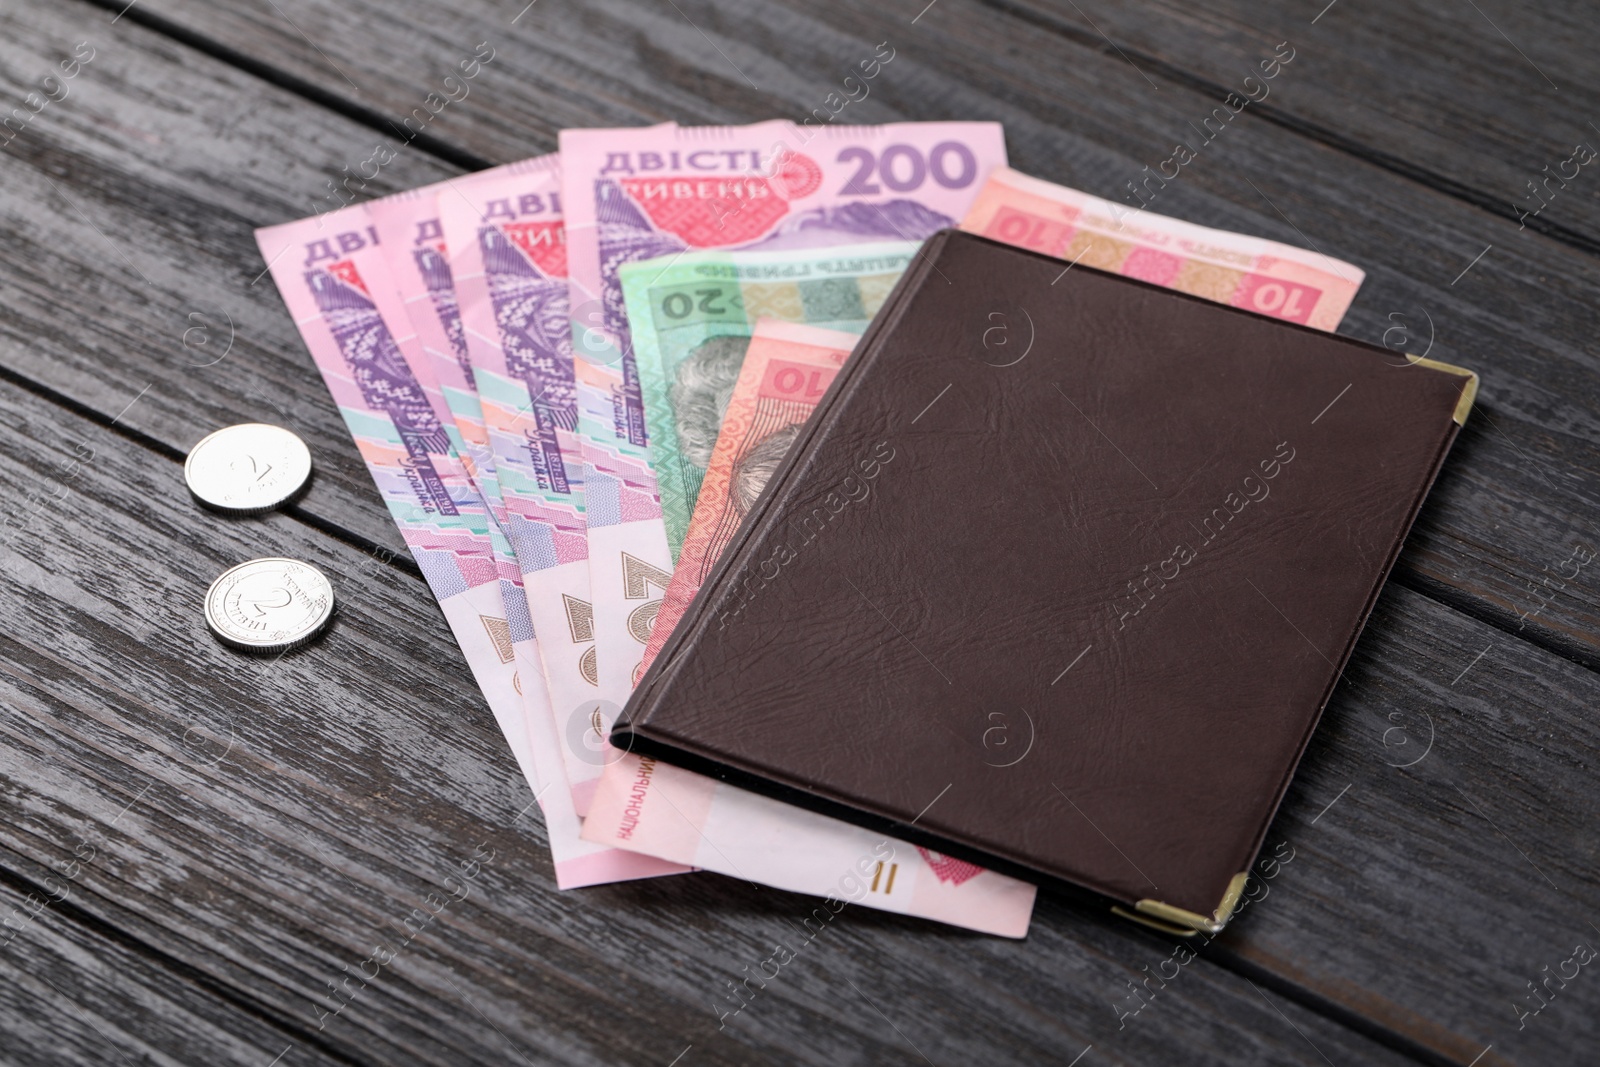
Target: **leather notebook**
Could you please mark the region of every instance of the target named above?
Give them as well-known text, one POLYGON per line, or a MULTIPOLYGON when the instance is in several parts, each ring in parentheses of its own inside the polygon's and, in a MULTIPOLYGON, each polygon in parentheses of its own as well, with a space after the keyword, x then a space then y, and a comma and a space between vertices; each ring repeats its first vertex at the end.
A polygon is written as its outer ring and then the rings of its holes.
POLYGON ((1036 882, 1085 890, 1127 915, 1177 934, 1219 930, 1235 908, 1269 823, 1406 535, 1475 397, 1474 373, 1205 301, 955 231, 931 237, 850 357, 618 719, 613 743, 1036 882))

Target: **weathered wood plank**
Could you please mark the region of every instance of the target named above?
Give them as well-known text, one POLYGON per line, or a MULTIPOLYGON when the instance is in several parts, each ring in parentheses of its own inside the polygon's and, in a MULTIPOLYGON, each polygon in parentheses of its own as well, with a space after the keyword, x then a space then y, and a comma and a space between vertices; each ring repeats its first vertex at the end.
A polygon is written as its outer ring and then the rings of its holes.
MULTIPOLYGON (((84 40, 96 51, 58 102, 48 103, 0 153, 0 305, 0 344, 6 371, 21 372, 178 454, 217 427, 243 421, 281 422, 302 435, 312 449, 318 475, 300 506, 375 543, 404 550, 385 514, 351 502, 370 500, 373 486, 290 324, 252 240, 252 228, 266 221, 307 213, 327 161, 371 151, 369 132, 351 124, 319 122, 316 109, 219 62, 196 65, 194 52, 123 21, 108 27, 105 15, 87 6, 8 5, 0 15, 0 68, 8 101, 27 94, 84 40)), ((391 190, 439 179, 452 170, 413 151, 382 175, 391 190)))
MULTIPOLYGON (((1517 205, 1537 206, 1525 186, 1571 155, 1574 143, 1600 139, 1586 121, 1600 110, 1584 28, 1587 15, 1577 4, 1489 12, 1469 5, 1366 8, 1317 2, 1289 5, 1224 0, 1198 5, 1159 0, 1115 0, 1086 7, 1056 0, 939 1, 881 7, 869 17, 873 37, 926 56, 925 42, 946 28, 963 36, 975 22, 999 20, 1005 38, 993 54, 1021 61, 1042 30, 1102 54, 1127 77, 1101 80, 1102 88, 1166 116, 1167 135, 1189 135, 1185 121, 1206 114, 1166 103, 1177 84, 1221 99, 1284 40, 1295 46, 1295 59, 1255 111, 1514 219, 1517 205)), ((855 52, 837 52, 828 63, 791 64, 794 19, 778 6, 680 5, 683 15, 652 5, 595 4, 531 10, 518 17, 489 2, 459 4, 449 12, 394 18, 392 4, 303 2, 276 10, 257 4, 161 0, 142 9, 234 47, 253 41, 249 54, 300 78, 350 95, 391 120, 406 115, 451 68, 455 55, 480 39, 513 44, 514 85, 486 79, 484 100, 441 118, 441 133, 489 158, 515 158, 530 128, 544 141, 565 125, 627 123, 667 118, 717 121, 715 108, 735 96, 748 100, 736 113, 801 115, 833 88, 828 72, 846 73, 855 52), (421 61, 422 66, 380 61, 401 55, 421 61), (572 109, 571 101, 587 97, 593 110, 572 109)), ((1587 168, 1567 191, 1554 182, 1549 205, 1530 222, 1593 249, 1600 246, 1600 188, 1587 168)), ((811 6, 816 18, 803 35, 816 42, 833 18, 811 6)), ((1036 77, 1058 78, 1059 70, 1031 68, 1036 77)))
POLYGON ((423 584, 283 515, 233 522, 199 511, 183 493, 179 465, 11 386, 0 383, 1 494, 37 504, 1 560, 11 593, 0 602, 0 800, 16 816, 0 826, 0 847, 47 867, 82 840, 99 843, 95 860, 74 872, 71 901, 84 913, 230 990, 257 1015, 340 1058, 391 1063, 505 1063, 513 1054, 563 1063, 667 1062, 692 1043, 695 1063, 921 1063, 901 1035, 941 1062, 1065 1062, 1092 1043, 1124 1062, 1260 1063, 1405 1062, 1402 1058, 1272 992, 1269 1004, 1237 974, 1203 964, 1160 1022, 1118 1035, 1111 1005, 1148 943, 1124 923, 1046 900, 1026 942, 1001 942, 888 915, 849 912, 833 922, 750 1007, 719 1030, 719 996, 794 932, 817 902, 704 875, 562 894, 553 890, 542 830, 521 781, 423 584), (198 607, 207 581, 230 563, 262 553, 302 557, 335 578, 342 608, 334 628, 315 646, 276 661, 237 656, 208 637, 198 607), (365 968, 368 979, 337 1000, 332 985, 365 968), (469 883, 461 870, 481 846, 482 861, 469 883), (370 961, 378 944, 394 953, 381 967, 370 961), (415 914, 427 919, 412 937, 403 924, 415 914))
POLYGON ((1594 167, 1571 162, 1578 143, 1600 152, 1600 132, 1592 123, 1600 105, 1592 73, 1592 13, 1575 4, 1505 5, 1338 5, 1322 0, 1290 5, 1231 0, 1194 4, 1152 0, 1104 3, 1081 8, 1059 0, 991 0, 994 5, 1136 65, 1154 78, 1205 87, 1219 99, 1229 90, 1261 97, 1261 114, 1485 208, 1591 252, 1600 251, 1600 185, 1594 167), (1243 82, 1286 40, 1296 51, 1292 65, 1267 87, 1243 82))
MULTIPOLYGON (((120 1063, 262 1065, 292 1046, 298 1034, 275 1027, 213 991, 184 978, 164 961, 74 919, 80 892, 79 871, 102 856, 93 840, 71 839, 46 866, 9 851, 0 851, 0 867, 9 872, 0 885, 0 984, 0 1059, 19 1067, 120 1063)), ((294 1063, 331 1064, 344 1062, 304 1043, 294 1063)), ((36 826, 35 831, 50 835, 60 827, 36 826)))
POLYGON ((1468 1063, 1492 1042, 1481 1063, 1569 1063, 1574 1049, 1592 1048, 1600 1037, 1600 982, 1577 978, 1523 1027, 1513 1006, 1528 1002, 1527 981, 1540 982, 1584 941, 1600 952, 1600 930, 1593 925, 1600 898, 1600 773, 1593 756, 1600 747, 1600 686, 1592 673, 1523 644, 1394 585, 1381 600, 1272 831, 1298 851, 1259 907, 1247 910, 1216 944, 1225 954, 1300 982, 1328 1001, 1419 1041, 1455 1062, 1468 1063))
MULTIPOLYGON (((1208 97, 1170 86, 1152 108, 1146 83, 1127 63, 997 12, 953 4, 914 30, 884 15, 838 6, 804 14, 769 5, 645 7, 600 0, 583 9, 531 7, 519 22, 468 1, 418 25, 356 5, 305 3, 288 13, 305 37, 267 7, 190 8, 184 0, 136 8, 176 14, 212 36, 321 82, 318 90, 402 115, 467 45, 491 37, 499 51, 469 97, 430 126, 432 134, 499 159, 552 145, 556 122, 737 121, 808 111, 832 88, 831 72, 881 39, 904 43, 868 98, 846 115, 864 121, 953 116, 1002 118, 1019 167, 1108 195, 1166 153, 1175 116, 1208 114, 1208 97), (758 84, 759 92, 740 81, 719 47, 758 84), (364 90, 350 90, 322 53, 364 90)), ((330 116, 298 113, 290 97, 198 57, 139 95, 159 145, 127 138, 108 148, 100 131, 130 121, 119 84, 141 84, 134 57, 164 61, 174 46, 123 22, 126 70, 110 52, 81 76, 77 93, 11 146, 15 203, 61 203, 46 177, 78 201, 110 238, 169 263, 157 306, 84 219, 28 212, 13 223, 25 236, 3 274, 28 327, 11 335, 20 370, 111 415, 141 388, 206 391, 201 404, 139 401, 126 420, 172 447, 182 447, 216 423, 259 414, 269 394, 312 431, 342 490, 307 499, 306 509, 377 540, 386 533, 343 497, 365 485, 266 282, 243 284, 259 265, 248 228, 301 212, 324 175, 367 155, 374 132, 330 116), (184 308, 220 308, 247 325, 238 368, 177 374, 184 308), (127 300, 116 324, 79 322, 77 303, 30 277, 40 259, 54 278, 90 269, 93 288, 127 300), (262 102, 233 128, 225 118, 243 93, 262 102), (76 354, 116 346, 117 370, 76 354), (145 177, 139 183, 116 180, 119 167, 145 177), (240 165, 272 155, 274 168, 240 165), (175 145, 190 159, 171 165, 175 145)), ((1592 666, 1600 666, 1600 590, 1589 574, 1560 588, 1545 584, 1579 544, 1597 547, 1592 516, 1600 502, 1600 366, 1583 323, 1600 268, 1591 257, 1249 115, 1153 202, 1162 211, 1316 247, 1366 266, 1369 277, 1345 330, 1467 365, 1486 375, 1479 406, 1399 565, 1401 579, 1592 666)), ((75 23, 64 15, 30 13, 32 55, 68 47, 75 23)), ((436 174, 435 167, 410 150, 383 180, 403 185, 436 174)))

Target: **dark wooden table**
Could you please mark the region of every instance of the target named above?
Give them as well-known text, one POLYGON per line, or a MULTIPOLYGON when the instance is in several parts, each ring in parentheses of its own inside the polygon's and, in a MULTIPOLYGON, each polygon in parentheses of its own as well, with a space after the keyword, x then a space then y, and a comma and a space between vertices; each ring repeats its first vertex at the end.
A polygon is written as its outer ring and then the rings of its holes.
POLYGON ((1210 0, 897 0, 874 4, 590 0, 0 0, 0 307, 0 804, 0 1062, 28 1064, 975 1064, 1587 1064, 1600 1062, 1600 962, 1577 968, 1575 945, 1600 946, 1600 563, 1575 563, 1600 547, 1600 353, 1594 333, 1600 258, 1600 165, 1570 163, 1576 144, 1600 145, 1595 10, 1580 4, 1210 0), (428 591, 403 548, 255 250, 253 228, 301 216, 381 144, 400 149, 367 190, 374 196, 554 148, 561 127, 803 118, 881 41, 897 55, 848 120, 1000 119, 1017 168, 1109 197, 1157 162, 1284 40, 1295 59, 1162 194, 1155 210, 1326 251, 1369 272, 1344 332, 1481 371, 1480 400, 1423 512, 1267 840, 1293 860, 1259 873, 1266 895, 1182 968, 1163 937, 1042 894, 1028 939, 1010 942, 854 909, 723 1030, 713 1004, 812 903, 707 874, 558 894, 536 811, 428 591), (209 580, 234 561, 272 553, 304 558, 335 576, 343 612, 324 641, 275 663, 232 655, 206 634, 198 603, 209 580), (321 472, 307 498, 286 513, 232 522, 198 511, 182 487, 183 453, 216 426, 256 419, 291 425, 310 443, 321 472), (379 968, 371 954, 475 852, 486 859, 466 899, 452 902, 379 968), (495 58, 408 146, 396 128, 481 41, 495 58))

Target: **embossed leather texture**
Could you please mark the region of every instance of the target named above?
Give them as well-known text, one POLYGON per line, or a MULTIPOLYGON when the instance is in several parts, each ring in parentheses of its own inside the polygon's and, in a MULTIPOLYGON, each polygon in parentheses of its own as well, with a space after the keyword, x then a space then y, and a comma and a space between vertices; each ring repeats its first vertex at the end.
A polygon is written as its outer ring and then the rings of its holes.
POLYGON ((1476 377, 1454 368, 1408 362, 1401 354, 1226 307, 950 230, 931 238, 854 353, 625 709, 612 741, 1024 877, 1080 887, 1183 928, 1221 926, 1312 731, 1475 391, 1476 377))

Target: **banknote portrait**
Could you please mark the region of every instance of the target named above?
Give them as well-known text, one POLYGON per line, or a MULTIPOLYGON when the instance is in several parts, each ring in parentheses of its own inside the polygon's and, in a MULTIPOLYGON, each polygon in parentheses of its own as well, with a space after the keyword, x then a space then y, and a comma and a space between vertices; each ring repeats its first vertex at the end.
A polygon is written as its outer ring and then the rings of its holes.
POLYGON ((735 462, 730 496, 741 517, 749 512, 770 478, 798 436, 801 424, 789 424, 767 435, 750 448, 735 462))
POLYGON ((677 368, 670 392, 670 398, 678 428, 683 457, 703 473, 707 467, 750 340, 747 336, 716 336, 707 339, 695 348, 677 368))

